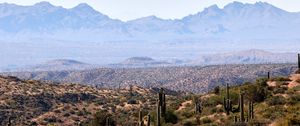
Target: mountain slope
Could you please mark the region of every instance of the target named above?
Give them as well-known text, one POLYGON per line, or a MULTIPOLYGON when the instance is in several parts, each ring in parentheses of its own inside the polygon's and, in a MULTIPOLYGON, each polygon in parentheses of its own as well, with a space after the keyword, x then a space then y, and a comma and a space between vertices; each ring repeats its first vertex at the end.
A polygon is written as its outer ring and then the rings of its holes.
MULTIPOLYGON (((62 125, 66 126, 83 125, 97 126, 106 124, 108 119, 113 124, 129 126, 137 124, 141 118, 145 125, 148 122, 146 117, 149 115, 151 119, 151 125, 156 123, 157 89, 149 89, 132 86, 115 90, 98 88, 76 84, 56 83, 31 80, 22 80, 18 78, 9 76, 0 76, 0 112, 2 116, 0 118, 0 125, 38 125, 42 126, 55 125, 62 125)), ((226 98, 226 89, 222 87, 204 94, 176 93, 177 95, 170 95, 166 93, 165 97, 166 113, 166 118, 161 122, 162 124, 178 126, 187 125, 257 125, 300 125, 299 111, 300 107, 300 74, 293 74, 289 77, 273 77, 269 79, 263 78, 256 79, 256 82, 250 82, 240 86, 232 86, 229 90, 229 98, 233 106, 232 110, 228 115, 225 113, 223 99, 226 98), (240 122, 233 121, 235 117, 240 117, 242 111, 237 111, 238 105, 242 105, 245 118, 246 122, 240 122), (253 102, 253 114, 254 118, 249 118, 248 113, 248 106, 250 101, 253 102), (195 105, 197 101, 201 111, 195 114, 195 105), (240 100, 240 92, 244 93, 244 99, 240 100), (237 102, 241 100, 243 104, 237 102)))
POLYGON ((217 54, 205 55, 200 57, 195 60, 190 62, 190 64, 206 65, 213 64, 255 64, 274 63, 292 63, 297 62, 295 58, 294 57, 298 54, 294 53, 273 53, 261 50, 257 50, 253 49, 252 50, 248 50, 236 52, 223 53, 217 54))
POLYGON ((61 71, 27 72, 5 73, 2 74, 16 76, 24 79, 47 80, 58 82, 68 82, 85 84, 90 85, 95 85, 101 87, 108 87, 112 88, 125 87, 132 84, 137 85, 143 87, 159 87, 161 86, 171 90, 192 92, 199 93, 203 93, 213 88, 218 85, 225 85, 226 83, 235 84, 243 84, 244 82, 251 81, 258 77, 266 77, 269 70, 272 76, 286 76, 296 71, 296 66, 289 64, 274 64, 276 65, 268 64, 259 64, 255 65, 220 65, 200 67, 171 67, 137 68, 116 68, 118 69, 105 68, 95 69, 79 71, 61 71))

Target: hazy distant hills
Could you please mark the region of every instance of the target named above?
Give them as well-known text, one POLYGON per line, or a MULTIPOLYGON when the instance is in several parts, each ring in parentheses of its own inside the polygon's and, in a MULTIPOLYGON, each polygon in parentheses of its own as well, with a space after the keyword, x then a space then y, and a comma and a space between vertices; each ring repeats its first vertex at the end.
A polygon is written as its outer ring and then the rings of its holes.
POLYGON ((113 67, 123 68, 121 67, 126 68, 135 68, 152 67, 157 67, 170 66, 181 65, 177 63, 180 63, 178 62, 171 62, 155 60, 155 59, 148 57, 133 57, 129 58, 119 63, 115 64, 109 64, 108 67, 112 67, 115 68, 113 67))
POLYGON ((74 60, 60 59, 55 60, 47 61, 47 62, 35 65, 20 67, 8 69, 4 69, 3 71, 9 72, 32 71, 54 71, 71 70, 82 70, 96 68, 100 66, 94 65, 93 65, 81 62, 74 60))
POLYGON ((145 17, 126 22, 111 18, 95 10, 87 4, 82 4, 70 9, 66 9, 58 6, 54 6, 47 2, 42 2, 31 6, 20 6, 12 4, 0 4, 0 30, 2 34, 11 35, 16 35, 22 38, 41 38, 69 40, 108 40, 112 41, 129 40, 165 40, 188 39, 194 38, 195 39, 211 37, 231 38, 234 37, 241 39, 257 38, 262 39, 270 39, 299 38, 297 33, 300 33, 300 13, 293 13, 285 11, 267 3, 260 2, 253 4, 246 4, 235 2, 229 4, 222 9, 215 5, 209 7, 198 13, 184 17, 185 18, 174 20, 166 20, 153 16, 145 17), (71 37, 65 36, 76 35, 71 37))
POLYGON ((259 50, 252 49, 252 50, 239 51, 235 52, 224 53, 207 55, 202 56, 197 59, 190 62, 190 64, 198 65, 203 64, 201 65, 222 64, 254 64, 273 63, 296 63, 297 61, 297 54, 295 53, 272 53, 267 51, 259 50))
POLYGON ((267 64, 290 63, 292 64, 297 62, 297 53, 274 53, 266 51, 253 49, 249 50, 216 54, 202 55, 195 59, 189 60, 172 59, 164 60, 155 59, 150 57, 134 57, 128 58, 121 62, 113 64, 101 65, 97 65, 89 64, 81 62, 74 60, 63 59, 51 60, 40 64, 24 66, 23 67, 5 68, 0 69, 0 71, 4 72, 37 71, 51 71, 74 70, 80 70, 93 69, 101 67, 116 68, 138 68, 157 67, 161 67, 184 66, 202 66, 211 65, 234 64, 267 64))
POLYGON ((228 83, 232 85, 235 84, 242 84, 248 81, 254 81, 258 77, 267 77, 267 72, 271 72, 271 76, 287 76, 296 71, 296 65, 290 64, 259 64, 255 65, 221 65, 189 67, 165 67, 143 68, 119 68, 115 69, 111 68, 104 68, 94 69, 79 71, 61 71, 27 72, 5 73, 2 74, 16 76, 24 79, 47 80, 58 82, 68 82, 92 85, 96 85, 100 87, 118 88, 119 86, 124 87, 131 85, 135 85, 145 87, 164 87, 173 90, 179 91, 200 92, 202 93, 211 89, 218 85, 224 85, 228 83))

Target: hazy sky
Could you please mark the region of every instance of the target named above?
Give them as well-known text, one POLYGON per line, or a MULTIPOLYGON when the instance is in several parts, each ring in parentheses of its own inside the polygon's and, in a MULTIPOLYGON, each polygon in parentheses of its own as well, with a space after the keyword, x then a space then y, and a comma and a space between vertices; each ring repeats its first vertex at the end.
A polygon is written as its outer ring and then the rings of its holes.
MULTIPOLYGON (((225 5, 233 1, 235 0, 47 0, 52 4, 62 6, 66 8, 71 8, 81 3, 87 3, 95 9, 107 15, 112 18, 120 19, 124 21, 134 19, 151 15, 155 15, 161 18, 168 19, 181 18, 190 14, 194 14, 198 12, 211 5, 216 4, 221 8, 225 5)), ((261 1, 270 3, 278 7, 291 12, 300 12, 300 0, 261 0, 261 1)), ((41 1, 46 1, 44 0, 0 0, 0 3, 14 3, 22 5, 31 5, 41 1)), ((239 1, 245 3, 254 3, 258 0, 236 0, 234 1, 239 1)))

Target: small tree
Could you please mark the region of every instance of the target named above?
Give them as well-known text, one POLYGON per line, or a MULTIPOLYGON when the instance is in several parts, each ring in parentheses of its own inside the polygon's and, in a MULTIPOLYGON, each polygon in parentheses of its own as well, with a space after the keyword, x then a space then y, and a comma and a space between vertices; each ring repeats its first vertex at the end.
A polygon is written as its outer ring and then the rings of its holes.
POLYGON ((220 88, 221 87, 217 86, 214 88, 214 93, 217 95, 221 94, 220 93, 220 88))

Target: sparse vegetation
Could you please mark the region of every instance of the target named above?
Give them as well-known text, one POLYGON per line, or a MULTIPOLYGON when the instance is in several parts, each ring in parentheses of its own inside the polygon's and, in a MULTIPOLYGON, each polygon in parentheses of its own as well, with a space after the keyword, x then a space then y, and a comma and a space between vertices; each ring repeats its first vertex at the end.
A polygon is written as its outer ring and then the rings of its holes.
MULTIPOLYGON (((130 126, 138 124, 140 122, 147 122, 148 115, 150 115, 150 121, 151 125, 156 125, 158 115, 163 117, 159 119, 164 126, 181 125, 191 126, 200 125, 214 126, 215 125, 264 125, 273 123, 277 125, 299 125, 300 93, 300 88, 297 77, 293 76, 292 79, 283 77, 273 77, 272 79, 260 78, 253 82, 247 82, 240 86, 231 86, 228 94, 226 88, 216 87, 210 93, 202 94, 183 93, 164 90, 163 94, 158 95, 159 89, 148 89, 135 86, 124 88, 117 90, 91 87, 75 84, 54 84, 50 82, 20 80, 16 78, 9 79, 9 77, 0 77, 1 91, 7 91, 0 94, 0 101, 0 112, 7 111, 11 111, 12 115, 19 117, 14 119, 13 124, 28 125, 67 125, 99 126, 106 125, 108 121, 112 125, 121 124, 125 126, 130 126), (157 103, 158 96, 162 98, 158 101, 162 101, 160 108, 160 114, 157 113, 157 103), (243 115, 245 121, 239 121, 241 113, 241 104, 244 105, 243 115), (226 104, 230 105, 228 115, 226 114, 227 110, 223 107, 226 104), (144 114, 141 119, 138 114, 141 108, 144 114), (243 101, 240 100, 241 96, 240 92, 243 92, 243 101), (295 86, 288 86, 291 82, 295 86), (227 97, 231 103, 226 102, 227 97), (171 92, 172 96, 166 93, 171 92), (253 114, 253 119, 249 116, 253 114), (237 118, 237 122, 234 122, 235 118, 237 118), (250 108, 251 104, 253 109, 250 108)), ((1 120, 1 125, 7 123, 7 117, 3 120, 1 120)), ((3 113, 5 117, 9 116, 9 113, 3 113)))

